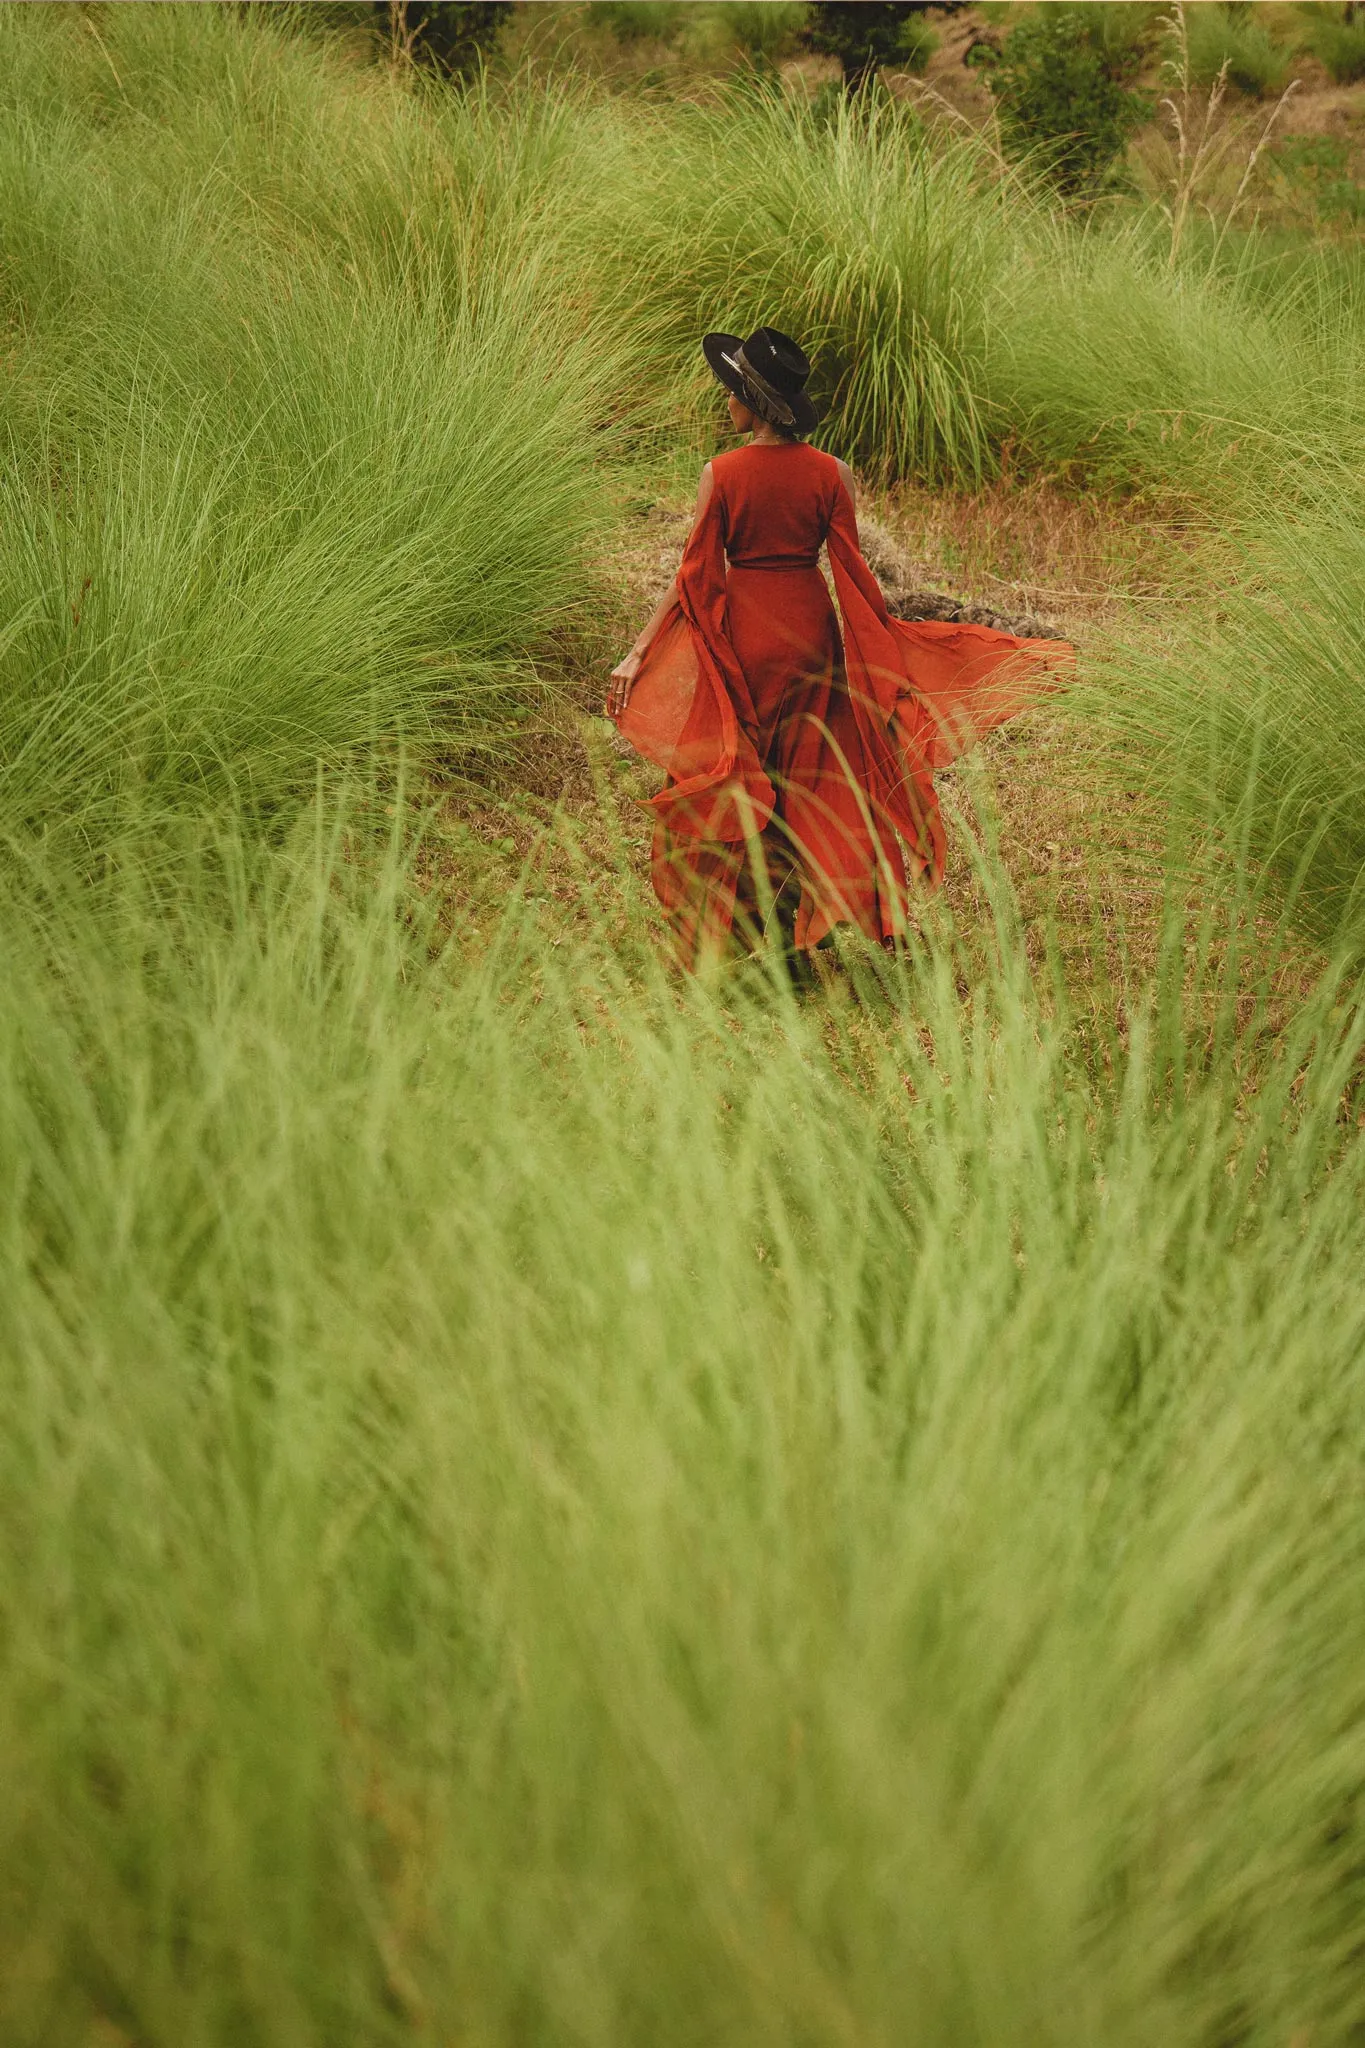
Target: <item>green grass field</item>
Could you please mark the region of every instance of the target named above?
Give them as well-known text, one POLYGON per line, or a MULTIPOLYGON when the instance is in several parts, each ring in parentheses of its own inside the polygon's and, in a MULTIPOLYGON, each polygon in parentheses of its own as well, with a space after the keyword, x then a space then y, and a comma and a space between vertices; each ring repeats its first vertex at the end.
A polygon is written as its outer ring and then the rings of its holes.
POLYGON ((288 13, 132 5, 0 10, 0 1629, 0 2040, 17 2048, 675 2048, 1355 2048, 1365 2036, 1365 1234, 1360 465, 1365 419, 1358 267, 1342 249, 1191 239, 1172 265, 1150 210, 1061 218, 1025 177, 886 108, 816 117, 743 76, 688 100, 526 72, 459 91, 370 60, 288 13), (830 445, 858 459, 889 521, 914 504, 1079 507, 1115 536, 1160 527, 1188 551, 1158 610, 1137 591, 1080 621, 1081 685, 950 784, 958 878, 897 963, 847 952, 803 998, 762 958, 698 984, 671 969, 640 873, 640 832, 583 715, 636 602, 613 564, 692 470, 716 428, 690 353, 698 328, 767 317, 801 328, 820 351, 830 445), (1086 930, 1011 838, 1028 757, 1046 744, 1088 804, 1087 860, 1102 871, 1117 799, 1140 807, 1142 893, 1086 930), (573 734, 597 788, 555 784, 573 734))

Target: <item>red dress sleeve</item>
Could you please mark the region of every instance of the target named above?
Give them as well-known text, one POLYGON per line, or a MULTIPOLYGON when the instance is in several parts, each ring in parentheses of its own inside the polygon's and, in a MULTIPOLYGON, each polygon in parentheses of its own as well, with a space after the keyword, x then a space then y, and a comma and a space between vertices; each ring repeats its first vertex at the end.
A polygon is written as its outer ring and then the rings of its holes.
POLYGON ((1065 642, 1017 637, 984 627, 933 621, 904 621, 889 616, 875 580, 859 553, 855 512, 841 480, 831 521, 829 549, 845 621, 846 645, 850 636, 843 592, 846 586, 856 616, 864 599, 891 636, 890 645, 872 635, 872 651, 888 664, 890 689, 878 688, 878 699, 910 748, 922 754, 929 769, 945 766, 987 731, 1031 705, 1052 683, 1052 676, 1073 666, 1074 650, 1065 642))
POLYGON ((854 507, 840 478, 831 514, 828 549, 842 621, 849 694, 873 771, 873 804, 896 828, 932 884, 941 879, 945 844, 932 775, 986 731, 1027 706, 1049 683, 1049 670, 1070 663, 1073 651, 1063 643, 1018 638, 982 627, 896 620, 888 614, 880 589, 860 552, 854 507))
POLYGON ((724 495, 714 473, 712 494, 687 543, 678 577, 679 599, 649 647, 618 725, 625 739, 669 776, 669 785, 651 800, 651 806, 670 832, 687 837, 737 843, 767 825, 777 800, 755 747, 755 717, 749 689, 725 628, 726 567, 724 495))
POLYGON ((863 746, 868 778, 867 795, 874 820, 897 831, 912 861, 934 887, 942 878, 945 849, 944 833, 932 777, 932 760, 922 722, 914 715, 901 719, 900 709, 909 689, 902 649, 876 580, 860 553, 853 505, 840 478, 831 512, 827 544, 842 624, 848 694, 863 746))

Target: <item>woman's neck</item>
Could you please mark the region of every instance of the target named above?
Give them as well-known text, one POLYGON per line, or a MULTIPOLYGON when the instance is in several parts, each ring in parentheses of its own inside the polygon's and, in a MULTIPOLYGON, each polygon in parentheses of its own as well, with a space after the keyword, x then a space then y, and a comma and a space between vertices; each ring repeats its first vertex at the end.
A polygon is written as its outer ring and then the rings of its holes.
POLYGON ((776 446, 784 445, 783 437, 773 428, 767 425, 754 429, 750 437, 751 445, 776 446))

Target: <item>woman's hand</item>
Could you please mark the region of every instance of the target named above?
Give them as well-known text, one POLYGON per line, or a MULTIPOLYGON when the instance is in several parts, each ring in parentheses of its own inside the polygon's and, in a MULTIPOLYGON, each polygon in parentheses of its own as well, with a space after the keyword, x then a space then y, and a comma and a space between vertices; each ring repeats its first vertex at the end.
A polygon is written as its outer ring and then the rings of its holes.
POLYGON ((607 716, 617 718, 625 709, 642 663, 642 656, 633 650, 612 670, 604 709, 607 716))

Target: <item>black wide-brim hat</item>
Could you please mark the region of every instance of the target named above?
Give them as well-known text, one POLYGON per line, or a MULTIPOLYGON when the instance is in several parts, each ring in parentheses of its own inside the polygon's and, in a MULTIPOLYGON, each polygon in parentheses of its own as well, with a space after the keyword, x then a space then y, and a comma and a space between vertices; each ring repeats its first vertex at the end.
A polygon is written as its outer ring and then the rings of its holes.
POLYGON ((716 331, 703 336, 702 347, 709 366, 719 382, 766 422, 803 435, 811 433, 820 415, 803 388, 811 373, 810 361, 793 338, 770 327, 762 327, 746 339, 716 331))

